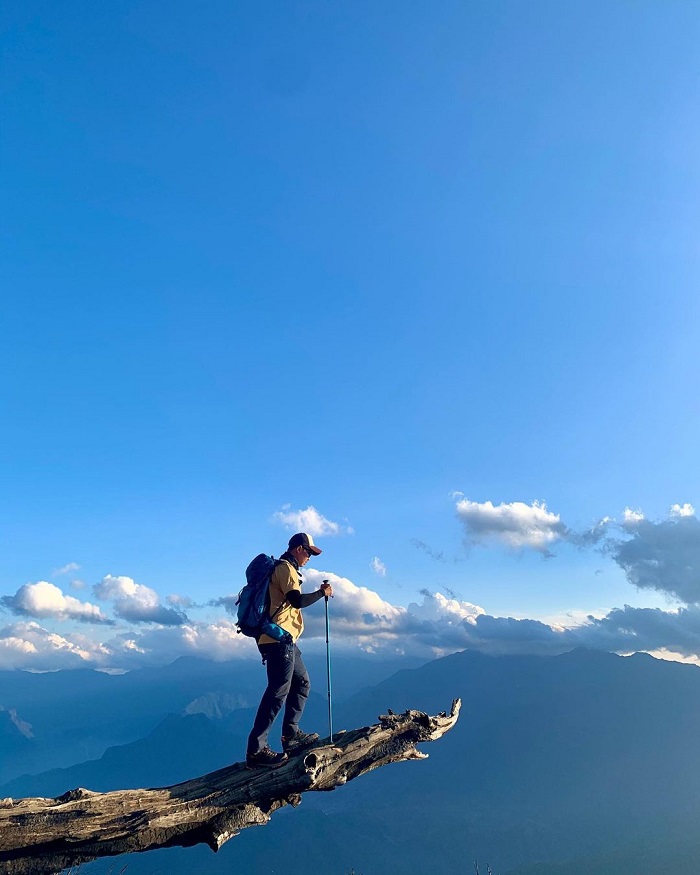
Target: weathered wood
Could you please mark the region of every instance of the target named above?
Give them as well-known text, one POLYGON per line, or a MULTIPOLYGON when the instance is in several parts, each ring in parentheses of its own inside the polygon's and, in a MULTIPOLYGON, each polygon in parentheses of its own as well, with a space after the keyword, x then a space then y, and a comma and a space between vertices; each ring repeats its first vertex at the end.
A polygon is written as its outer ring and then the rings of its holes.
POLYGON ((417 749, 415 744, 436 740, 452 728, 459 717, 460 700, 453 701, 451 712, 433 716, 415 710, 381 716, 378 724, 338 734, 331 745, 326 738, 289 759, 282 767, 272 770, 247 770, 242 762, 168 788, 125 790, 101 793, 79 788, 54 799, 36 798, 0 800, 0 872, 9 875, 46 875, 96 858, 173 846, 190 846, 204 842, 215 851, 244 828, 267 823, 272 813, 287 804, 299 805, 303 791, 329 791, 369 771, 389 763, 428 757, 417 749))

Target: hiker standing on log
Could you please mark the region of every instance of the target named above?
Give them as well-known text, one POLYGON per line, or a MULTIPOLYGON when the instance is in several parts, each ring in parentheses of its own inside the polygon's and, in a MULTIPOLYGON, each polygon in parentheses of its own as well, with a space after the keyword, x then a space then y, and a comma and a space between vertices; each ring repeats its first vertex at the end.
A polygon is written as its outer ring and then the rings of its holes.
POLYGON ((334 593, 329 583, 323 583, 318 591, 307 594, 301 594, 302 576, 299 571, 314 556, 321 554, 322 550, 314 544, 311 536, 305 533, 297 533, 290 538, 287 549, 275 566, 269 585, 269 613, 276 624, 291 635, 291 642, 283 643, 263 634, 256 640, 267 672, 268 686, 263 694, 247 744, 246 765, 250 769, 280 766, 288 759, 288 754, 313 744, 320 737, 315 733, 306 733, 300 730, 299 724, 310 690, 309 676, 296 643, 305 627, 301 610, 334 593), (283 753, 271 751, 267 743, 268 736, 276 717, 283 706, 282 741, 283 753))

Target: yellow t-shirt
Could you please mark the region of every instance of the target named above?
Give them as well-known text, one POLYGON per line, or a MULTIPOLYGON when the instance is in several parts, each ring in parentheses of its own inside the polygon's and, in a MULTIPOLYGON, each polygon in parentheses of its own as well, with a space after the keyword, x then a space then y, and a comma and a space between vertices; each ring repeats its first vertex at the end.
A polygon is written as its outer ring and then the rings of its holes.
MULTIPOLYGON (((300 609, 294 608, 287 602, 280 608, 286 600, 286 596, 289 590, 301 590, 298 572, 291 563, 286 560, 281 560, 275 568, 271 577, 269 588, 270 596, 270 615, 272 621, 291 634, 294 641, 298 640, 304 628, 303 616, 300 609), (274 613, 279 609, 278 613, 274 613)), ((258 640, 259 644, 277 643, 272 637, 262 634, 258 640)))

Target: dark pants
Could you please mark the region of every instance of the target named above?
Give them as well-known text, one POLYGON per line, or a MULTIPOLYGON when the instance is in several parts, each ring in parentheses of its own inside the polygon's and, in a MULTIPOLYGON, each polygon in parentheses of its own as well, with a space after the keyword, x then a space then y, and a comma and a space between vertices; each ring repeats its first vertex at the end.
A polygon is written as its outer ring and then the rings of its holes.
POLYGON ((277 715, 284 705, 282 736, 287 738, 298 731, 300 721, 310 690, 309 675, 303 662, 301 652, 296 645, 286 646, 276 643, 258 645, 265 661, 268 681, 267 687, 262 697, 248 741, 247 753, 254 754, 266 746, 268 735, 277 715))

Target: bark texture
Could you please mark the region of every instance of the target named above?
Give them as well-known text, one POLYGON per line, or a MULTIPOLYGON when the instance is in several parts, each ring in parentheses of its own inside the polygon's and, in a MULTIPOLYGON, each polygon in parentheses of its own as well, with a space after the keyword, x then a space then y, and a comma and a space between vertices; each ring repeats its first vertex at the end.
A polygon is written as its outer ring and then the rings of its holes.
POLYGON ((374 725, 336 734, 332 745, 328 738, 293 756, 282 767, 272 770, 247 770, 242 762, 167 788, 126 790, 101 793, 79 788, 55 798, 0 799, 0 873, 11 875, 45 875, 101 857, 175 846, 190 846, 204 842, 215 851, 246 827, 267 824, 273 812, 288 804, 299 805, 303 791, 329 791, 371 770, 390 763, 427 757, 415 745, 440 738, 456 724, 460 707, 459 699, 454 701, 450 712, 432 716, 413 709, 397 716, 390 711, 374 725))

